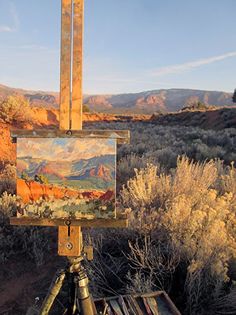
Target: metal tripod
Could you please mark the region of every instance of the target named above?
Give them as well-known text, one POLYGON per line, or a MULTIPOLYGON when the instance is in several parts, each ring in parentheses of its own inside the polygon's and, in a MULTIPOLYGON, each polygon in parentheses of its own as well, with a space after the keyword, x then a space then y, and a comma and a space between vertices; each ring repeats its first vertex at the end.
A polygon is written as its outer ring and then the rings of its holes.
POLYGON ((92 297, 89 292, 88 284, 89 282, 86 270, 82 263, 85 256, 78 257, 69 259, 70 262, 68 268, 58 271, 52 283, 48 293, 39 312, 39 315, 48 315, 51 309, 56 298, 60 291, 65 280, 67 280, 68 284, 68 303, 67 308, 63 314, 64 315, 95 315, 96 311, 94 303, 92 297))

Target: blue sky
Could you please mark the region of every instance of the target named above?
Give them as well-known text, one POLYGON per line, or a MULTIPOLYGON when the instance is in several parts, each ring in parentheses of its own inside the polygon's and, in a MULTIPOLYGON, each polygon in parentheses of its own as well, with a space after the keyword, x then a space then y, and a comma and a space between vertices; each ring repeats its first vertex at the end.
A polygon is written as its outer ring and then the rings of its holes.
MULTIPOLYGON (((112 93, 135 92, 164 88, 192 88, 227 91, 232 92, 236 85, 236 0, 91 0, 85 0, 84 76, 84 93, 112 93)), ((60 25, 60 0, 0 0, 0 83, 21 88, 59 91, 60 25)))

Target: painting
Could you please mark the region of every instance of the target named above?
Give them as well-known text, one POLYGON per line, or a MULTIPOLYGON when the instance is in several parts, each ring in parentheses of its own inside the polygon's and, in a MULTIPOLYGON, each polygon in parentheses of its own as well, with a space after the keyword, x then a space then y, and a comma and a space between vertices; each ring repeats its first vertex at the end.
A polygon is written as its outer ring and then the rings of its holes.
POLYGON ((17 217, 45 218, 52 219, 80 219, 115 218, 116 186, 116 140, 112 139, 66 138, 19 138, 17 141, 17 195, 19 198, 19 207, 17 217))

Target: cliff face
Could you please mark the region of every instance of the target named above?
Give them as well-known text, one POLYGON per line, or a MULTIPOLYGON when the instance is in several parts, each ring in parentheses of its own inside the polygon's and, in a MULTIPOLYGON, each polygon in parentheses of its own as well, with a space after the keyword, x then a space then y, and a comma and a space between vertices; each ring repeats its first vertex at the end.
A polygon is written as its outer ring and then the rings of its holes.
POLYGON ((48 200, 53 197, 55 199, 60 199, 73 197, 77 198, 81 198, 90 200, 95 199, 110 200, 111 194, 107 195, 107 192, 97 191, 81 191, 50 185, 41 184, 35 181, 27 182, 21 179, 17 179, 17 193, 22 199, 23 203, 27 203, 38 200, 41 198, 48 200))
POLYGON ((27 203, 31 201, 36 201, 42 197, 46 199, 51 199, 49 198, 54 197, 56 199, 61 199, 64 197, 78 197, 79 193, 76 191, 68 189, 56 187, 57 186, 47 185, 41 184, 35 181, 27 182, 21 179, 17 179, 17 194, 21 197, 23 202, 27 203))
MULTIPOLYGON (((32 112, 33 122, 31 126, 29 125, 24 127, 31 129, 44 127, 42 128, 57 127, 59 126, 59 110, 57 109, 49 109, 40 107, 34 107, 33 109, 32 107, 32 112)), ((137 121, 148 120, 150 117, 150 115, 118 115, 102 113, 83 113, 83 122, 109 121, 137 121)))

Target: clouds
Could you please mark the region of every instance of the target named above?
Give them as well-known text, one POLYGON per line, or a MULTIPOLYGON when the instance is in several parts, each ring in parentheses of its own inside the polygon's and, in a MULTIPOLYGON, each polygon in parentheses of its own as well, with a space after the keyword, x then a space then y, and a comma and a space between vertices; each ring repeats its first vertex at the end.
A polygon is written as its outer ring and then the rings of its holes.
POLYGON ((98 156, 109 154, 115 154, 116 150, 115 140, 105 139, 18 139, 17 146, 17 156, 20 157, 30 156, 34 158, 45 159, 51 161, 73 161, 83 159, 88 159, 93 157, 98 156))
POLYGON ((4 25, 0 25, 0 32, 12 32, 12 28, 10 26, 4 25))
POLYGON ((17 10, 15 5, 13 2, 9 1, 8 4, 8 11, 10 19, 10 20, 9 24, 6 24, 0 25, 0 32, 9 32, 7 33, 16 32, 19 28, 20 22, 17 10))
MULTIPOLYGON (((228 69, 224 68, 224 63, 221 64, 223 74, 227 72, 227 79, 223 83, 221 79, 217 80, 212 69, 206 74, 207 70, 204 74, 204 66, 215 63, 219 63, 224 60, 231 58, 236 57, 236 51, 232 51, 219 55, 195 60, 188 62, 160 67, 156 69, 150 69, 150 67, 144 68, 138 71, 136 69, 135 75, 125 71, 121 72, 114 68, 104 66, 104 70, 96 71, 95 75, 91 68, 86 68, 85 77, 85 89, 87 94, 114 94, 135 92, 139 92, 143 90, 147 90, 165 88, 172 88, 176 87, 183 88, 210 89, 216 89, 229 91, 233 88, 228 87, 231 75, 228 69), (203 86, 204 78, 199 78, 193 70, 198 68, 200 67, 206 79, 203 86), (187 73, 188 77, 186 81, 186 76, 182 75, 187 73), (166 75, 165 82, 162 78, 166 75), (180 80, 185 77, 185 82, 180 80), (112 73, 108 72, 112 69, 112 73), (177 74, 179 76, 173 76, 177 74)), ((232 60, 232 64, 234 64, 235 60, 232 60)), ((164 58, 162 63, 166 62, 164 58)), ((232 85, 234 84, 232 80, 232 85)))
POLYGON ((194 69, 199 67, 227 59, 227 58, 236 57, 236 50, 232 52, 223 54, 224 55, 214 56, 209 58, 201 59, 190 62, 162 67, 153 71, 152 71, 151 75, 157 77, 163 76, 171 74, 176 74, 185 72, 189 70, 194 69))

